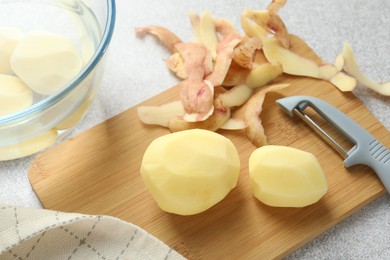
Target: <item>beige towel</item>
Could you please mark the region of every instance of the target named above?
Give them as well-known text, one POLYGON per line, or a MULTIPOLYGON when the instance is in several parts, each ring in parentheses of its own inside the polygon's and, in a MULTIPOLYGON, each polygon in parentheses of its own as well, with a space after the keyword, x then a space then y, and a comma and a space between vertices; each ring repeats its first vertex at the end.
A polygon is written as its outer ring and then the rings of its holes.
POLYGON ((184 259, 181 255, 142 229, 134 225, 109 216, 97 216, 68 213, 39 209, 0 205, 0 259, 143 259, 184 259))

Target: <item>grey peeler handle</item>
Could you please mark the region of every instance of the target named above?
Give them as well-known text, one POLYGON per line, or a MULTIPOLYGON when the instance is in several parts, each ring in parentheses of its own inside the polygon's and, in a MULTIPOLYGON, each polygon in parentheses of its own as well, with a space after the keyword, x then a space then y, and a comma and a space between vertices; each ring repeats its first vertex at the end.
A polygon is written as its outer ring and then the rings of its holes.
POLYGON ((309 106, 311 107, 325 119, 335 127, 356 145, 348 152, 344 161, 345 168, 357 164, 363 164, 372 168, 376 173, 384 185, 387 191, 390 193, 390 151, 374 137, 353 120, 336 108, 322 100, 311 96, 292 96, 277 100, 277 102, 290 116, 294 116, 294 108, 302 111, 309 106))
POLYGON ((388 192, 390 193, 390 150, 388 149, 376 139, 373 136, 371 140, 363 143, 368 143, 368 147, 362 146, 357 145, 350 151, 348 156, 345 160, 344 163, 346 167, 357 164, 363 164, 368 166, 372 168, 376 173, 382 182, 388 192))

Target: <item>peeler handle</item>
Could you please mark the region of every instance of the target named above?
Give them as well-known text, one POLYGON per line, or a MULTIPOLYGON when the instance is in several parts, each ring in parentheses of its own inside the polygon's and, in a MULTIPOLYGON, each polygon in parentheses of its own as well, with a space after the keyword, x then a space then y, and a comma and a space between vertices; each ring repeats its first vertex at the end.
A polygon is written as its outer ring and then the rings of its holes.
POLYGON ((348 157, 344 162, 346 167, 357 164, 363 164, 368 166, 372 168, 380 179, 383 184, 388 192, 390 193, 390 150, 388 149, 376 139, 372 137, 373 139, 369 142, 367 142, 367 146, 358 146, 351 150, 348 157))
POLYGON ((385 187, 388 193, 390 193, 390 170, 389 163, 387 166, 377 161, 375 161, 371 166, 374 170, 378 176, 385 187))

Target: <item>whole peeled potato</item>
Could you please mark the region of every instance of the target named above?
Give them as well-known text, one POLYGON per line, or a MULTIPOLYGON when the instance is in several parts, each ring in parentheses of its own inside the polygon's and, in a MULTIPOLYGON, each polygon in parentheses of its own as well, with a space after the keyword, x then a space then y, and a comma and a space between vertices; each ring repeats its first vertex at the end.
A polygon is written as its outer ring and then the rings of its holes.
POLYGON ((57 131, 55 129, 51 129, 37 136, 27 140, 14 144, 0 147, 0 161, 12 160, 15 159, 31 155, 54 144, 58 135, 57 131))
POLYGON ((0 116, 10 114, 19 111, 28 107, 32 105, 33 101, 33 94, 31 90, 18 78, 10 75, 0 74, 0 116))
POLYGON ((167 212, 183 215, 190 215, 199 213, 208 209, 220 201, 236 186, 240 169, 240 160, 236 149, 232 142, 224 136, 208 130, 193 129, 172 133, 155 139, 149 146, 144 154, 140 170, 142 178, 148 190, 161 209, 167 212))
POLYGON ((16 75, 23 81, 35 92, 44 95, 50 95, 62 88, 74 78, 78 74, 82 67, 82 60, 74 43, 70 40, 63 36, 43 31, 33 31, 24 36, 16 47, 10 59, 11 68, 16 75))
POLYGON ((249 161, 250 188, 254 196, 262 202, 270 206, 283 207, 304 207, 317 202, 324 196, 328 188, 327 180, 321 167, 315 156, 308 152, 288 146, 266 145, 255 150, 251 155, 249 161))
POLYGON ((0 73, 3 74, 7 74, 12 75, 13 72, 10 65, 10 59, 14 50, 19 42, 23 35, 23 32, 17 28, 0 26, 0 73))

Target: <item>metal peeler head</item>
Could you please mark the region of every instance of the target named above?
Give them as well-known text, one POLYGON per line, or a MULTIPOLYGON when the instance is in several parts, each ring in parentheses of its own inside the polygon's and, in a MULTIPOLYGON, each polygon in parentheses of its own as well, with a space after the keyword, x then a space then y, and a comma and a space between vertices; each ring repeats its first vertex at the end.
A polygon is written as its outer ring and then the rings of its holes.
POLYGON ((339 111, 337 112, 333 111, 335 108, 321 100, 310 96, 293 96, 291 97, 283 98, 276 101, 290 117, 298 116, 314 130, 318 134, 345 159, 347 156, 347 151, 339 144, 326 132, 311 118, 304 112, 307 107, 311 107, 313 109, 326 120, 331 123, 333 122, 333 126, 337 129, 342 131, 338 125, 334 125, 334 123, 331 117, 333 116, 337 116, 337 114, 343 114, 339 111))
POLYGON ((309 100, 312 100, 312 97, 300 96, 292 96, 294 97, 283 98, 276 101, 276 102, 290 117, 294 117, 295 113, 294 110, 298 108, 303 111, 306 106, 307 108, 309 100))

